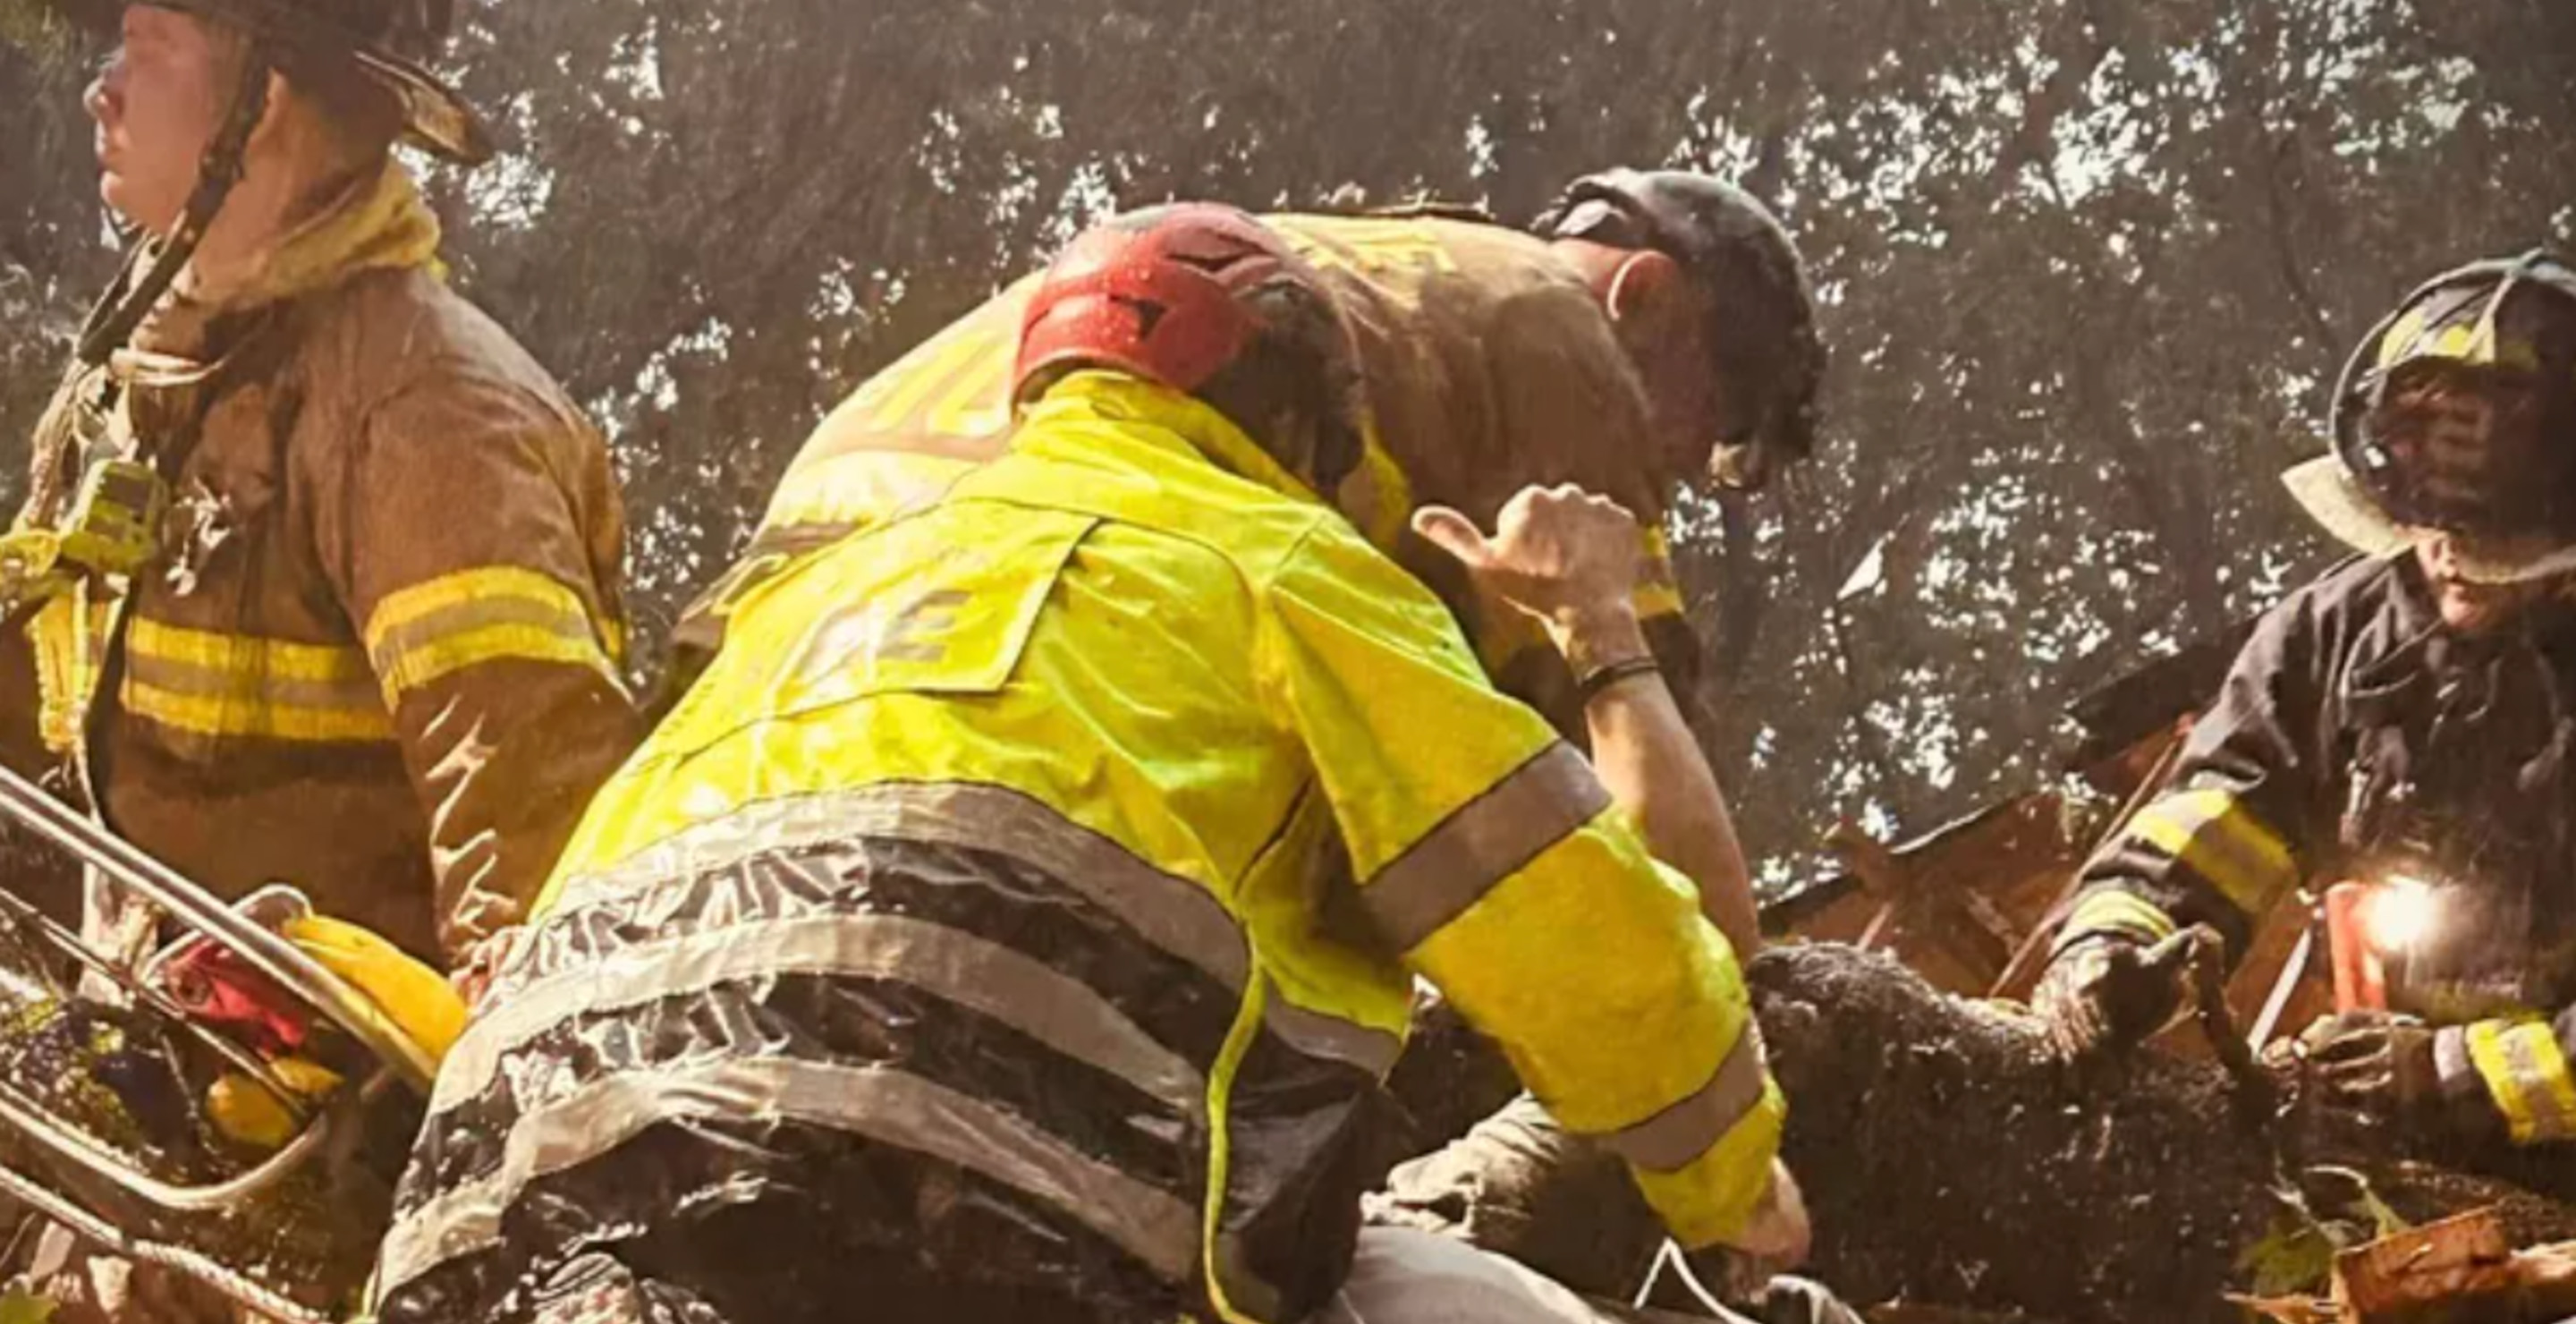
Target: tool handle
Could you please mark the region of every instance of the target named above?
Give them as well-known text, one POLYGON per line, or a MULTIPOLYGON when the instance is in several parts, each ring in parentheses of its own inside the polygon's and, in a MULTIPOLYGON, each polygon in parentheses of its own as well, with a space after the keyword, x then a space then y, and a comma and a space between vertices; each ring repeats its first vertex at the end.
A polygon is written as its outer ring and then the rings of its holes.
POLYGON ((2369 884, 2349 881, 2335 884, 2327 890, 2324 907, 2335 1004, 2337 1011, 2386 1010, 2388 1003, 2385 963, 2369 941, 2366 923, 2367 904, 2373 890, 2369 884))

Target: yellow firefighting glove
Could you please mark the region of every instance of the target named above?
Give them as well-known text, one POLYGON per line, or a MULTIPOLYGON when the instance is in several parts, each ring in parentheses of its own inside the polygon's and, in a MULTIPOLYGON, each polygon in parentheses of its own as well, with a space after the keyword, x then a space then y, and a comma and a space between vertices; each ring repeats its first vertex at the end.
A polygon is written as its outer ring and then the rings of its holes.
POLYGON ((442 1059, 464 1030, 468 1006, 443 976, 368 929, 324 916, 306 915, 286 921, 282 931, 299 949, 374 1001, 403 1032, 421 1046, 434 1061, 442 1059))
MULTIPOLYGON (((235 1142, 265 1150, 279 1149, 295 1135, 297 1123, 284 1102, 243 1072, 227 1071, 208 1089, 206 1115, 220 1133, 235 1142)), ((280 1084, 307 1101, 318 1101, 343 1083, 339 1074, 298 1055, 274 1059, 268 1066, 280 1084)))

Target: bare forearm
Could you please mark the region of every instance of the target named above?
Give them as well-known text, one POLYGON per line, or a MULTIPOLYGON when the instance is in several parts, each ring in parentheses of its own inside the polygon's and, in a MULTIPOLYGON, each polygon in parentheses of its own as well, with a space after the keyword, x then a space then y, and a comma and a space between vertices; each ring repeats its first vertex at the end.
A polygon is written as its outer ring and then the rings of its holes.
MULTIPOLYGON (((1760 948, 1759 921, 1749 871, 1722 792, 1663 677, 1649 673, 1611 683, 1588 702, 1585 712, 1597 775, 1619 805, 1637 824, 1653 854, 1697 884, 1703 913, 1722 931, 1740 955, 1748 957, 1760 948)), ((1560 637, 1578 677, 1606 662, 1647 655, 1646 643, 1633 615, 1622 614, 1569 624, 1560 637)))

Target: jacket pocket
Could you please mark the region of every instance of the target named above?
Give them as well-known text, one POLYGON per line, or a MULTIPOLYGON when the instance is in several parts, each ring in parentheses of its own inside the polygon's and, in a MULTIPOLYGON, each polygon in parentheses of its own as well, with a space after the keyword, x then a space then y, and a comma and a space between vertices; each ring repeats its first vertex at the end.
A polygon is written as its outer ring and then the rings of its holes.
POLYGON ((772 609, 782 624, 807 623, 778 651, 780 710, 782 716, 899 691, 964 697, 996 693, 1009 682, 1071 556, 1098 521, 1090 516, 993 505, 977 508, 973 518, 903 520, 846 543, 800 573, 772 609))

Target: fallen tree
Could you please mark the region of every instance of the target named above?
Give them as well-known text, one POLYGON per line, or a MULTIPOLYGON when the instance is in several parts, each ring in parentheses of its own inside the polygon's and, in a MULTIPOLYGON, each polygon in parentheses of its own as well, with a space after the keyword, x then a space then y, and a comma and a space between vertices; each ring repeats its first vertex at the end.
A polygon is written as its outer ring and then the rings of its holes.
MULTIPOLYGON (((2080 1071, 2048 1054, 2035 1023, 2017 1009, 1946 996, 1894 961, 1833 944, 1775 947, 1748 971, 1776 1073, 1792 1105, 1784 1156, 1800 1177, 1818 1233, 1810 1272, 1858 1304, 1897 1302, 2015 1312, 2071 1324, 2239 1320, 2230 1293, 2291 1288, 2280 1277, 2373 1233, 2371 1198, 2407 1223, 2497 1204, 2517 1246, 2576 1238, 2576 1211, 2500 1182, 2413 1164, 2315 1172, 2276 1154, 2277 1115, 2240 1105, 2239 1081, 2221 1066, 2149 1049, 2122 1066, 2080 1071)), ((1510 1173, 1467 1162, 1457 1147, 1401 1169, 1381 1217, 1460 1232, 1599 1296, 1632 1291, 1660 1236, 1624 1174, 1607 1156, 1501 1118, 1470 1146, 1509 1159, 1510 1173)))

